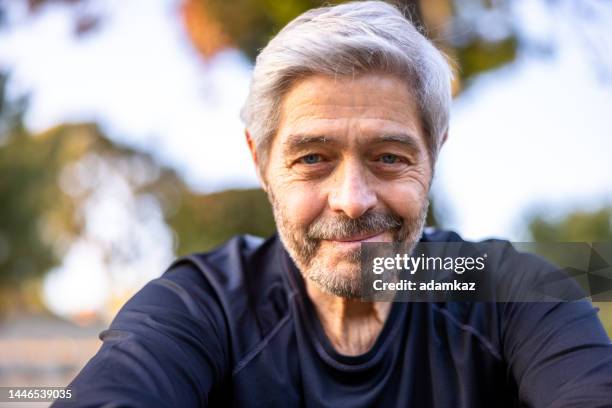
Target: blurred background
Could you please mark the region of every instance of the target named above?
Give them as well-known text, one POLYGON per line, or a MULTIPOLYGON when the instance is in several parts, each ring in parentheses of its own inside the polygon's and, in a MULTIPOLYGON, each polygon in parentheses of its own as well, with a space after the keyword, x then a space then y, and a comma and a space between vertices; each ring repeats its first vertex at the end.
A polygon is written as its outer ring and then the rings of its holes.
MULTIPOLYGON (((254 57, 276 31, 301 12, 328 2, 313 0, 0 0, 0 385, 65 385, 101 345, 96 335, 105 328, 122 304, 149 280, 159 276, 176 256, 209 249, 239 232, 267 236, 274 232, 273 218, 264 193, 259 190, 238 114, 246 95, 254 57)), ((612 3, 604 0, 404 0, 399 2, 454 62, 456 70, 450 137, 441 154, 433 188, 429 224, 454 229, 468 239, 499 237, 516 241, 612 241, 612 3)), ((612 334, 612 307, 601 303, 603 323, 612 334)))

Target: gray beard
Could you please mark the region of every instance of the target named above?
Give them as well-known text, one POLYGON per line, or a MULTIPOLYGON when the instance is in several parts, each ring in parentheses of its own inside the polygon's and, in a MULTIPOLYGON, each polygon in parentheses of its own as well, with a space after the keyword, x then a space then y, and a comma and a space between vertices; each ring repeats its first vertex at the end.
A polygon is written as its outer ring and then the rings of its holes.
POLYGON ((331 218, 317 218, 305 229, 297 227, 291 224, 288 214, 275 198, 271 191, 269 196, 272 206, 275 220, 281 241, 305 279, 309 279, 325 292, 345 298, 354 299, 362 297, 362 283, 360 268, 361 249, 357 248, 347 254, 345 261, 354 265, 354 272, 345 277, 328 269, 316 255, 320 246, 321 240, 340 239, 362 234, 377 233, 381 231, 394 231, 393 241, 400 244, 410 252, 414 249, 420 238, 424 229, 430 200, 426 199, 417 217, 405 220, 398 216, 387 212, 369 211, 358 218, 352 219, 344 215, 331 218))

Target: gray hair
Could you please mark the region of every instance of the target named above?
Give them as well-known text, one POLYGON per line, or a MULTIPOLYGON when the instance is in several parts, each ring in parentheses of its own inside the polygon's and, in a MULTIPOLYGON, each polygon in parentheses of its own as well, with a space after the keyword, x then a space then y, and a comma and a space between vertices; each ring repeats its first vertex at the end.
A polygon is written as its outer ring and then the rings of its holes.
POLYGON ((297 17, 282 29, 258 55, 253 72, 249 93, 241 112, 241 117, 255 143, 261 174, 266 166, 271 142, 278 129, 282 97, 296 80, 310 75, 319 74, 334 76, 353 76, 370 72, 394 75, 406 81, 417 101, 423 126, 426 133, 430 159, 433 166, 448 127, 451 98, 452 71, 445 57, 396 7, 381 1, 362 1, 312 9, 297 17))

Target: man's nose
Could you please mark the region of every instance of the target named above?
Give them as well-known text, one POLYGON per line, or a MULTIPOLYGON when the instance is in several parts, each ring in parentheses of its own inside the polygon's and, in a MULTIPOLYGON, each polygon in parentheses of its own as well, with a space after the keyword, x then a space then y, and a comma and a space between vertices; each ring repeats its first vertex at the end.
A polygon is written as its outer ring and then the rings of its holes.
POLYGON ((334 177, 334 184, 329 194, 329 203, 331 210, 339 212, 343 212, 349 217, 353 219, 357 218, 369 210, 375 207, 377 200, 377 196, 367 177, 366 171, 360 163, 356 162, 344 163, 337 171, 334 177))

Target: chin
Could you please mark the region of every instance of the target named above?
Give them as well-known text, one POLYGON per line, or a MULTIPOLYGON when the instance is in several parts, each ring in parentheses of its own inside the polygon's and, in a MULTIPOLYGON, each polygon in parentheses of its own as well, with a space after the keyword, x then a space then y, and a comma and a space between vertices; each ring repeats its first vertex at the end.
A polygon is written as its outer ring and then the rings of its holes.
POLYGON ((312 281, 322 290, 333 295, 348 298, 359 298, 361 295, 361 288, 360 263, 341 259, 339 260, 319 257, 308 269, 305 275, 312 281))
POLYGON ((344 262, 337 263, 329 268, 330 273, 334 274, 337 279, 360 279, 360 269, 361 269, 359 264, 355 264, 351 262, 347 262, 343 261, 344 262))

